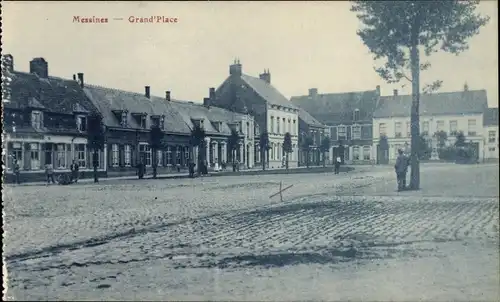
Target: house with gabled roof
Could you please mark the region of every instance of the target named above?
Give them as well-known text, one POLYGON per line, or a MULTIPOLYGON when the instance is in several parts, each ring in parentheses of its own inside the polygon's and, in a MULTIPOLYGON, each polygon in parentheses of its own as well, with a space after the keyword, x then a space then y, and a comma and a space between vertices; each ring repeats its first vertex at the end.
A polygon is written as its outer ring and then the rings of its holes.
POLYGON ((322 165, 323 161, 322 157, 323 155, 320 149, 321 144, 323 139, 325 135, 330 135, 327 131, 327 126, 320 122, 302 108, 298 107, 299 108, 299 112, 298 116, 299 120, 299 138, 298 136, 299 147, 298 151, 299 157, 299 166, 314 165, 322 165), (304 140, 307 136, 312 138, 312 146, 309 146, 308 152, 304 149, 303 144, 304 140))
POLYGON ((484 159, 489 161, 491 160, 498 161, 499 155, 499 131, 498 120, 499 116, 498 107, 494 108, 487 108, 484 113, 483 121, 484 131, 484 139, 485 143, 484 150, 484 159))
POLYGON ((258 76, 260 77, 254 77, 243 73, 242 66, 238 59, 229 67, 229 75, 217 89, 215 101, 213 105, 243 114, 253 116, 255 120, 255 128, 251 131, 255 139, 255 145, 249 144, 245 145, 243 155, 248 154, 254 157, 255 162, 262 162, 260 148, 258 144, 258 133, 268 132, 270 148, 267 153, 265 160, 269 167, 273 168, 284 167, 285 156, 283 150, 284 135, 288 132, 292 137, 292 147, 293 151, 289 156, 289 167, 296 167, 298 164, 298 108, 293 104, 271 84, 271 75, 268 69, 258 76))
POLYGON ((370 163, 374 160, 372 146, 372 114, 376 107, 381 88, 378 85, 375 90, 355 92, 339 93, 319 93, 317 88, 310 88, 308 95, 296 96, 291 97, 291 102, 304 110, 321 123, 326 125, 331 138, 331 150, 329 153, 329 160, 331 161, 338 156, 345 162, 350 163, 359 163, 363 164, 370 163))
MULTIPOLYGON (((87 144, 86 121, 89 113, 97 110, 87 98, 81 89, 76 77, 72 79, 65 79, 49 75, 48 62, 43 58, 34 58, 30 63, 30 72, 23 72, 14 70, 14 61, 12 55, 2 55, 3 98, 2 102, 4 118, 3 123, 5 133, 3 143, 6 158, 3 159, 6 164, 6 182, 13 181, 12 175, 14 160, 20 165, 22 181, 45 180, 45 165, 50 164, 54 167, 56 174, 69 172, 73 159, 79 164, 82 175, 92 175, 93 169, 87 144)), ((98 171, 105 173, 104 153, 102 151, 99 155, 99 164, 98 171)))
MULTIPOLYGON (((197 147, 191 155, 190 139, 193 128, 197 125, 203 128, 206 134, 207 159, 211 167, 220 166, 222 162, 227 162, 227 141, 231 133, 231 128, 237 130, 242 118, 239 114, 234 114, 226 110, 197 103, 172 99, 170 91, 165 91, 165 96, 161 97, 152 95, 150 86, 145 86, 144 94, 93 85, 83 84, 83 91, 98 109, 102 116, 107 130, 107 138, 106 151, 108 155, 107 166, 109 176, 124 175, 134 175, 136 166, 141 159, 147 167, 152 167, 154 158, 158 160, 157 165, 159 174, 173 172, 186 169, 190 158, 197 158, 197 147), (150 145, 150 131, 153 126, 159 126, 165 134, 162 150, 158 150, 154 157, 150 145)), ((210 90, 213 99, 215 89, 210 90)))
MULTIPOLYGON (((458 133, 462 131, 468 143, 475 148, 476 159, 482 160, 484 151, 484 140, 483 115, 487 107, 487 95, 485 90, 470 90, 465 84, 463 91, 431 93, 420 94, 420 131, 422 136, 427 139, 434 153, 437 153, 436 133, 445 133, 447 138, 446 144, 453 144, 458 133)), ((378 163, 394 162, 396 158, 398 150, 402 149, 409 153, 411 149, 411 133, 410 114, 412 99, 412 95, 399 95, 396 89, 392 96, 381 96, 377 108, 373 114, 373 125, 374 129, 373 144, 377 154, 378 163), (385 137, 387 141, 386 149, 381 150, 380 137, 385 137)))

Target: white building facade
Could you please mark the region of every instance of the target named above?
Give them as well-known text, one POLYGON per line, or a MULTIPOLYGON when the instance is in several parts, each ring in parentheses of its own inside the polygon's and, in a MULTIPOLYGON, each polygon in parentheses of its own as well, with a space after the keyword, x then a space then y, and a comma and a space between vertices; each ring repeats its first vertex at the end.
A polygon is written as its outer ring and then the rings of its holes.
POLYGON ((298 167, 298 140, 299 130, 298 109, 291 107, 286 107, 272 104, 268 104, 267 111, 267 130, 269 137, 270 150, 269 151, 269 168, 279 168, 284 165, 285 157, 283 150, 284 137, 287 132, 290 133, 292 140, 292 152, 288 156, 289 167, 298 167))
POLYGON ((499 157, 499 139, 498 116, 498 108, 489 108, 485 111, 484 120, 484 149, 484 161, 498 161, 499 157))

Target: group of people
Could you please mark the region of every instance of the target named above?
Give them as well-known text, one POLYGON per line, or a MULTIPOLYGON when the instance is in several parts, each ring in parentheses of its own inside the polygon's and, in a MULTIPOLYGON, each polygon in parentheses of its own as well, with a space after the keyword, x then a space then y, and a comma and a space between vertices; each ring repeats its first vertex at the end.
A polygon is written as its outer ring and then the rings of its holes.
MULTIPOLYGON (((62 174, 58 177, 58 182, 63 185, 77 182, 79 178, 79 166, 74 159, 71 165, 70 164, 70 169, 71 173, 69 176, 62 174)), ((48 184, 52 183, 55 184, 56 182, 54 176, 54 170, 53 165, 49 163, 45 165, 45 177, 48 184)), ((15 183, 20 185, 21 181, 21 172, 20 166, 18 160, 14 160, 13 166, 13 170, 15 178, 15 183)))

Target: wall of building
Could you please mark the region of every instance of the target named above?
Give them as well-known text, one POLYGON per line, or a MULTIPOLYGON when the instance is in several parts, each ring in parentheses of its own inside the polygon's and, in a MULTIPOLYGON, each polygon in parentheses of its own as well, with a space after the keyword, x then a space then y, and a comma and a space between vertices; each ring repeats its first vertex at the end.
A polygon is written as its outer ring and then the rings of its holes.
MULTIPOLYGON (((437 131, 443 131, 447 133, 447 145, 452 145, 456 139, 456 133, 463 131, 467 142, 472 142, 478 144, 479 148, 478 152, 479 160, 482 160, 484 153, 484 143, 483 114, 466 114, 462 115, 420 116, 420 131, 422 134, 427 133, 431 139, 437 131)), ((392 117, 390 118, 375 118, 373 121, 373 151, 376 153, 377 148, 382 132, 384 132, 388 140, 389 148, 389 161, 394 162, 397 156, 397 150, 401 148, 409 151, 411 147, 410 122, 410 117, 392 117)))
POLYGON ((497 125, 493 125, 495 126, 485 126, 484 129, 484 139, 485 143, 484 150, 484 159, 487 160, 498 160, 499 158, 499 129, 497 125))
POLYGON ((286 132, 290 132, 292 139, 292 146, 293 152, 288 155, 289 167, 298 167, 298 145, 299 123, 297 110, 291 111, 287 108, 279 107, 272 105, 268 105, 267 116, 267 131, 269 134, 269 140, 271 147, 269 151, 269 167, 274 168, 281 167, 284 162, 283 147, 284 136, 286 132), (279 129, 277 121, 279 118, 279 129), (285 123, 283 123, 283 118, 285 119, 285 123))

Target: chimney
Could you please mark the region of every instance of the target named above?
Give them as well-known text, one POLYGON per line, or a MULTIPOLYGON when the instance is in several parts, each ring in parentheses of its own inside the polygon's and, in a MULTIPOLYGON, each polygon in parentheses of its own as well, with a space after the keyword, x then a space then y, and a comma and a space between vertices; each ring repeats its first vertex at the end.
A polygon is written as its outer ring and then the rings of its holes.
POLYGON ((317 88, 310 88, 309 91, 309 95, 311 98, 315 98, 317 96, 318 90, 317 88))
POLYGON ((270 84, 271 80, 271 76, 269 72, 269 70, 264 70, 264 73, 260 74, 259 77, 262 80, 269 84, 270 84))
POLYGON ((145 97, 149 99, 150 97, 150 86, 145 86, 145 97))
POLYGON ((393 91, 393 96, 396 96, 394 97, 398 96, 398 91, 399 90, 395 89, 393 91))
POLYGON ((30 61, 30 73, 35 74, 36 74, 41 78, 48 78, 48 65, 47 61, 43 58, 39 57, 40 58, 34 58, 34 59, 30 61))
POLYGON ((78 80, 80 84, 80 85, 83 89, 84 85, 84 74, 82 73, 77 73, 78 80))
POLYGON ((169 91, 165 91, 165 97, 166 101, 171 101, 171 92, 169 91))
POLYGON ((240 77, 242 74, 242 66, 240 63, 239 59, 235 59, 233 64, 231 65, 230 66, 230 75, 240 77))
POLYGON ((74 81, 78 80, 76 79, 76 75, 74 73, 73 75, 72 78, 73 76, 73 81, 74 81))
POLYGON ((203 101, 203 105, 208 108, 210 108, 210 107, 211 103, 210 105, 211 99, 209 98, 204 98, 203 101))
POLYGON ((379 97, 381 94, 381 89, 380 85, 377 85, 376 88, 376 92, 379 97))
POLYGON ((215 92, 215 88, 209 88, 209 97, 211 102, 214 102, 216 98, 215 92))
POLYGON ((2 65, 4 66, 5 70, 10 71, 8 72, 13 72, 14 68, 14 62, 13 57, 11 54, 7 54, 2 56, 2 65))

